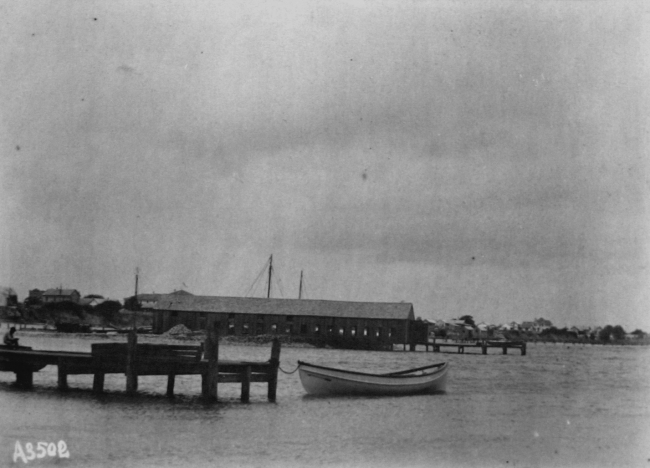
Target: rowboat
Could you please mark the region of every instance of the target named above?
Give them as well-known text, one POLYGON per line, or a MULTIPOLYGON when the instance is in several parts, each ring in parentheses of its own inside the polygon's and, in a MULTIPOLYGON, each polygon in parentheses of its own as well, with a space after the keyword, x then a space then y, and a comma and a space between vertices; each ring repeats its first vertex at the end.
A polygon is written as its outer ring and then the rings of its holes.
POLYGON ((315 395, 406 395, 424 393, 436 393, 445 391, 448 369, 449 365, 445 362, 412 369, 384 374, 373 374, 326 367, 298 361, 299 376, 303 386, 307 393, 315 395))

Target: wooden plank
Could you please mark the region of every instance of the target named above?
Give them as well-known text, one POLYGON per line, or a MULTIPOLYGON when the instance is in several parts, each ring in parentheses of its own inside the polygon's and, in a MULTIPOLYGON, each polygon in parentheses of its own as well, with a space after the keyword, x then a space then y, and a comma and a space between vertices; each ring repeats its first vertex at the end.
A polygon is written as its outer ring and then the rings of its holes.
MULTIPOLYGON (((220 373, 219 378, 219 383, 238 383, 242 382, 242 372, 238 373, 220 373)), ((251 383, 267 383, 269 380, 269 375, 265 373, 251 373, 250 380, 251 383)))

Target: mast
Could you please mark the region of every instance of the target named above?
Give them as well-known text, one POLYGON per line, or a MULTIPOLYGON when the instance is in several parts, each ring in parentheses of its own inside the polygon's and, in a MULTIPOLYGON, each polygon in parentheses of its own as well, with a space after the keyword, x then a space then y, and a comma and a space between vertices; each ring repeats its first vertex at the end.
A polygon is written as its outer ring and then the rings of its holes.
POLYGON ((134 297, 135 301, 133 313, 133 329, 136 330, 136 316, 138 305, 138 301, 137 297, 138 293, 138 281, 139 269, 140 268, 136 267, 135 274, 135 295, 134 297))
POLYGON ((299 289, 299 295, 298 299, 301 299, 302 295, 303 276, 303 270, 301 270, 300 278, 299 289))
POLYGON ((272 264, 272 257, 273 259, 272 253, 269 260, 268 285, 267 294, 267 298, 270 298, 271 287, 272 269, 273 269, 272 264))

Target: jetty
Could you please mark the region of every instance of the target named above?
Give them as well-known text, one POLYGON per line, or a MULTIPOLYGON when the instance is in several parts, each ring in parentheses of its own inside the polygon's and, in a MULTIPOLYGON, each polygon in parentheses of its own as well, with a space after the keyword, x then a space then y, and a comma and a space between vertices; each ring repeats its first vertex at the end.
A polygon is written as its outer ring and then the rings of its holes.
MULTIPOLYGON (((500 349, 504 355, 507 354, 509 349, 519 350, 522 356, 526 356, 527 348, 526 342, 522 341, 492 341, 488 340, 464 342, 454 342, 440 341, 435 339, 431 341, 411 343, 410 351, 415 351, 418 345, 425 347, 425 351, 428 352, 430 346, 433 352, 453 352, 454 349, 457 354, 464 354, 466 349, 471 349, 480 350, 481 354, 488 355, 488 350, 493 348, 500 349)), ((478 352, 473 353, 478 355, 478 352)))
POLYGON ((129 332, 127 343, 92 343, 91 353, 35 350, 27 347, 11 348, 0 346, 0 371, 16 373, 16 384, 22 388, 32 388, 34 374, 48 365, 58 366, 58 390, 68 389, 67 376, 83 374, 93 375, 93 391, 97 393, 103 392, 105 374, 124 374, 126 378, 126 394, 136 394, 138 386, 138 376, 149 376, 154 375, 167 376, 166 396, 173 397, 176 375, 200 375, 202 380, 202 396, 207 400, 218 400, 218 386, 222 383, 241 383, 241 402, 248 402, 250 398, 250 383, 255 382, 268 383, 267 397, 269 401, 276 401, 276 396, 280 351, 280 343, 277 339, 273 340, 270 359, 264 362, 220 360, 217 328, 208 331, 206 342, 195 345, 138 344, 136 331, 129 332))

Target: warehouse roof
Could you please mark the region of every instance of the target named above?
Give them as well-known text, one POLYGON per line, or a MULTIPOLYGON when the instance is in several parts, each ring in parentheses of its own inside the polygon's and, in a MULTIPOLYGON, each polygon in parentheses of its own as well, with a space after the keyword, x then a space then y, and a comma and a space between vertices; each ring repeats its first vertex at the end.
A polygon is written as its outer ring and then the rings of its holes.
POLYGON ((252 314, 307 316, 338 317, 353 318, 414 320, 413 304, 407 303, 353 302, 320 300, 228 297, 210 296, 177 296, 165 295, 160 297, 153 310, 162 311, 181 311, 252 314))

